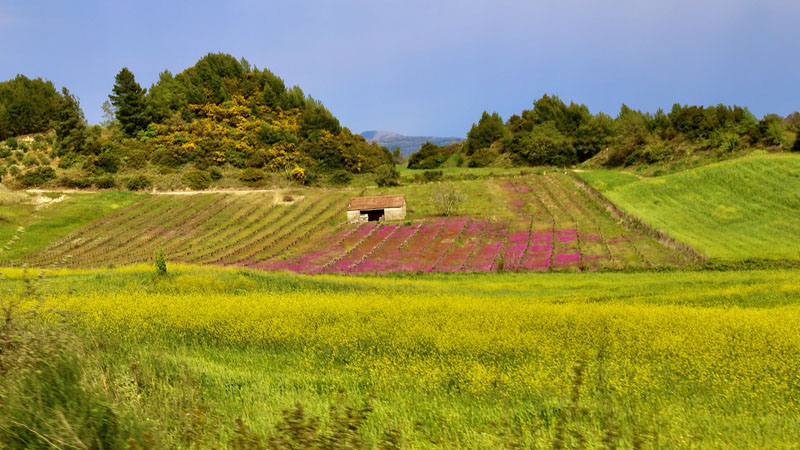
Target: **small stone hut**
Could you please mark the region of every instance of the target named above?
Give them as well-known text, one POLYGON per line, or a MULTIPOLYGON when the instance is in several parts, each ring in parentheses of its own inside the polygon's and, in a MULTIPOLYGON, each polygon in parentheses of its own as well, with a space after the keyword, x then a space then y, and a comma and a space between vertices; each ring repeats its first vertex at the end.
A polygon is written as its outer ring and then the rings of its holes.
POLYGON ((347 207, 347 217, 349 222, 384 221, 403 220, 406 215, 406 207, 405 196, 401 194, 397 195, 368 197, 356 197, 350 200, 347 207))

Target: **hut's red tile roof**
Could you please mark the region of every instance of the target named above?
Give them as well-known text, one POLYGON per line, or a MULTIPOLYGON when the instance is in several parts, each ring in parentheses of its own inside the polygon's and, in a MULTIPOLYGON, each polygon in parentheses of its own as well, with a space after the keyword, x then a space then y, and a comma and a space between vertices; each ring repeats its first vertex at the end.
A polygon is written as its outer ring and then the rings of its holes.
POLYGON ((357 210, 370 210, 390 208, 401 208, 405 203, 405 199, 404 195, 400 194, 398 195, 367 197, 356 197, 350 200, 347 209, 348 211, 357 210))

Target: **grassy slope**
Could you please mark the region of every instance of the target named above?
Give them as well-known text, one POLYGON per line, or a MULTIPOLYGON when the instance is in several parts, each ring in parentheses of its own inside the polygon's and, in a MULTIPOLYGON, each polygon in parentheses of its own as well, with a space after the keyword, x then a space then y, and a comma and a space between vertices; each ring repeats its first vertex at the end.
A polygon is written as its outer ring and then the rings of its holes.
POLYGON ((580 173, 584 178, 600 190, 612 201, 630 213, 640 217, 655 228, 664 230, 677 239, 688 243, 712 258, 739 260, 751 258, 782 259, 800 259, 800 155, 765 156, 749 157, 720 163, 662 177, 635 181, 628 175, 610 171, 580 173))
MULTIPOLYGON (((104 270, 53 270, 47 284, 51 305, 87 313, 77 316, 89 323, 115 355, 105 360, 110 372, 105 380, 118 402, 130 402, 142 421, 171 431, 155 433, 161 447, 180 447, 178 439, 199 439, 207 445, 226 442, 238 416, 262 437, 279 418, 280 411, 300 401, 313 416, 324 416, 342 390, 348 402, 357 405, 371 396, 374 409, 363 431, 373 444, 385 429, 396 426, 410 448, 497 448, 534 441, 548 449, 555 438, 558 416, 566 413, 568 430, 584 436, 590 449, 601 445, 607 420, 615 425, 626 448, 639 436, 649 448, 788 448, 800 439, 800 417, 794 361, 800 345, 794 326, 800 320, 798 271, 715 272, 615 274, 503 274, 362 278, 290 275, 242 270, 170 265, 168 278, 157 278, 149 266, 104 270), (580 361, 585 367, 579 407, 587 410, 579 419, 570 412, 571 367, 580 361), (185 419, 202 410, 206 423, 198 431, 185 419), (133 397, 118 394, 129 389, 132 378, 143 381, 133 397)), ((1 289, 23 289, 22 270, 0 269, 7 279, 1 289)))
POLYGON ((42 249, 50 243, 74 231, 83 227, 141 199, 142 195, 124 191, 106 191, 94 193, 70 194, 60 202, 39 207, 32 202, 32 196, 27 201, 3 207, 3 212, 9 212, 11 219, 0 230, 0 238, 6 239, 10 228, 24 227, 24 231, 16 241, 0 254, 0 261, 7 261, 16 259, 42 249))

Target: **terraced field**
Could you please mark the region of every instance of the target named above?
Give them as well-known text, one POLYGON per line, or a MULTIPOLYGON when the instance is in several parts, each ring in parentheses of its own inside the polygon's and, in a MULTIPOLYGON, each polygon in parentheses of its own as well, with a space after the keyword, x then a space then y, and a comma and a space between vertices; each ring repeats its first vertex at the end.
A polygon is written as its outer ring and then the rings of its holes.
MULTIPOLYGON (((168 260, 199 264, 237 265, 263 269, 315 273, 458 272, 612 270, 683 265, 690 263, 686 256, 633 229, 609 213, 607 206, 593 197, 571 177, 563 174, 549 174, 480 182, 487 197, 474 202, 485 207, 471 209, 469 200, 461 215, 447 218, 412 213, 405 223, 345 223, 344 205, 359 192, 352 190, 308 190, 286 202, 278 193, 170 195, 153 195, 50 244, 46 248, 24 258, 25 263, 37 266, 99 267, 149 261, 157 249, 163 249, 168 260)), ((406 189, 420 190, 420 185, 396 188, 399 193, 406 189)), ((435 189, 436 183, 421 188, 435 189)))

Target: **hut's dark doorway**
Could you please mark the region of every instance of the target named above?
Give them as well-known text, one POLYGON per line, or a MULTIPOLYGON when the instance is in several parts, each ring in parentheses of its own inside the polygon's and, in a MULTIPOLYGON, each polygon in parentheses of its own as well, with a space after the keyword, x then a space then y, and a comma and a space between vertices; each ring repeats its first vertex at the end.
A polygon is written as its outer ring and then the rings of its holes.
POLYGON ((381 219, 384 215, 384 210, 382 209, 378 209, 380 210, 374 210, 362 211, 362 214, 366 213, 368 217, 368 221, 380 221, 381 219))

